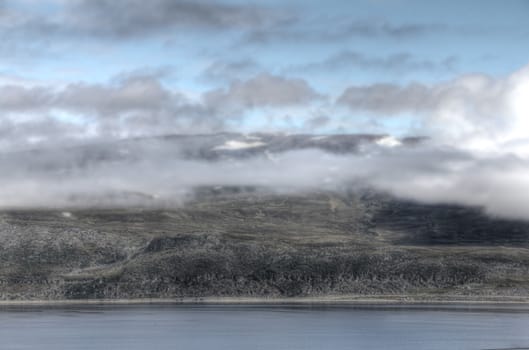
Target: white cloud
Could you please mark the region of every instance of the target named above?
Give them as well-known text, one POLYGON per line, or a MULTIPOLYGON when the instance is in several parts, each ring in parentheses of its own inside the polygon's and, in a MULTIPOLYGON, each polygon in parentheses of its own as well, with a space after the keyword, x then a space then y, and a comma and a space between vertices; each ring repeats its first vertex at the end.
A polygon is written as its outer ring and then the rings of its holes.
MULTIPOLYGON (((418 147, 374 147, 360 154, 332 154, 317 150, 304 150, 270 154, 266 152, 238 159, 222 158, 212 162, 201 158, 193 159, 185 158, 170 140, 143 140, 125 152, 113 152, 122 147, 118 144, 94 145, 89 148, 44 150, 37 153, 20 153, 3 156, 0 164, 5 171, 0 175, 0 207, 40 207, 158 205, 172 205, 181 203, 196 186, 260 186, 281 193, 301 192, 326 189, 338 191, 346 187, 361 188, 366 186, 390 193, 398 197, 429 203, 446 203, 482 207, 490 214, 510 218, 529 219, 529 161, 514 156, 480 157, 451 148, 442 148, 425 145, 418 147)), ((207 139, 187 139, 187 141, 208 143, 207 139)))
POLYGON ((354 86, 347 88, 337 101, 354 111, 368 111, 379 118, 398 117, 403 114, 412 115, 418 123, 414 133, 430 136, 439 143, 453 145, 477 152, 493 152, 497 153, 514 152, 520 155, 529 156, 529 82, 529 66, 502 78, 495 78, 482 75, 465 75, 451 81, 430 85, 416 83, 404 86, 392 84, 377 84, 365 86, 354 86))

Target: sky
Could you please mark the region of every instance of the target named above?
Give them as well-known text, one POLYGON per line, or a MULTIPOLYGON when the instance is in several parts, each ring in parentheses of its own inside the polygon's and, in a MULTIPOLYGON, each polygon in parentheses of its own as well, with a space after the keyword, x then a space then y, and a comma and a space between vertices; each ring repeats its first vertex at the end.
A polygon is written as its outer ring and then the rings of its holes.
MULTIPOLYGON (((516 206, 516 217, 529 218, 529 169, 529 2, 525 0, 492 1, 348 0, 239 1, 235 0, 0 0, 0 154, 24 150, 70 146, 82 143, 171 134, 210 134, 222 132, 303 134, 376 134, 393 136, 386 151, 377 150, 362 159, 338 158, 330 161, 321 154, 286 155, 285 167, 275 167, 271 178, 278 179, 295 164, 300 167, 292 178, 293 184, 306 174, 309 186, 317 186, 331 168, 346 167, 347 180, 356 176, 373 179, 373 184, 396 195, 419 200, 483 206, 493 213, 506 216, 516 206), (418 155, 398 148, 398 137, 419 136, 429 140, 418 155), (313 157, 318 168, 301 166, 313 157), (347 164, 356 164, 362 171, 356 171, 347 164), (383 164, 394 166, 389 174, 383 164)), ((143 178, 162 180, 151 170, 142 178, 124 179, 123 168, 93 169, 79 177, 71 176, 67 185, 44 182, 57 177, 32 173, 34 167, 21 161, 16 167, 18 183, 9 174, 2 178, 8 196, 16 196, 20 188, 34 189, 45 183, 54 189, 46 199, 62 194, 67 198, 98 176, 127 189, 151 191, 154 185, 143 178)), ((170 177, 187 169, 194 175, 206 169, 176 162, 163 173, 170 177)), ((252 170, 264 168, 251 163, 243 164, 245 182, 257 177, 252 170)), ((127 169, 128 174, 145 172, 141 162, 127 169)), ((205 171, 214 175, 226 164, 205 171)), ((209 182, 232 182, 212 177, 209 182)), ((27 204, 36 199, 29 194, 27 204)))
MULTIPOLYGON (((6 148, 60 139, 73 140, 99 136, 120 138, 134 136, 179 133, 207 133, 220 131, 310 133, 385 133, 399 136, 420 135, 448 137, 439 128, 445 106, 459 103, 454 96, 487 94, 467 87, 481 84, 500 85, 525 67, 529 56, 528 2, 523 0, 497 1, 454 1, 432 2, 405 0, 314 1, 162 0, 0 0, 0 135, 6 136, 0 146, 6 148)), ((476 100, 460 109, 489 109, 476 100)), ((465 115, 455 122, 454 128, 462 128, 469 117, 465 115)))

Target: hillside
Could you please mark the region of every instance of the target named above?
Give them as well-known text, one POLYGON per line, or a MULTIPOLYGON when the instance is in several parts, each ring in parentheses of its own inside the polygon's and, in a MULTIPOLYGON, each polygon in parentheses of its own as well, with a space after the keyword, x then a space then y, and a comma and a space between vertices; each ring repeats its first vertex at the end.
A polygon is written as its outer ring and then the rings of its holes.
POLYGON ((491 218, 483 214, 480 209, 446 205, 428 205, 400 200, 372 191, 315 191, 310 193, 285 195, 253 188, 205 187, 195 189, 195 195, 179 207, 142 209, 124 208, 120 209, 24 210, 4 210, 0 216, 0 298, 4 300, 59 299, 114 299, 234 296, 271 297, 349 295, 406 295, 436 298, 469 297, 477 299, 498 296, 528 296, 529 289, 529 223, 491 218))

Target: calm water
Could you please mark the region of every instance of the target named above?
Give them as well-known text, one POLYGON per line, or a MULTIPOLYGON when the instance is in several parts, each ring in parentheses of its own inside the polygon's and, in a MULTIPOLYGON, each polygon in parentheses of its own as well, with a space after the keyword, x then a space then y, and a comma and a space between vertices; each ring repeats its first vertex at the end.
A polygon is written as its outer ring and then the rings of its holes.
POLYGON ((0 349, 131 349, 224 349, 228 350, 247 349, 443 349, 486 349, 529 348, 529 311, 512 311, 489 309, 448 308, 350 307, 226 306, 149 306, 45 308, 9 308, 0 310, 0 349))

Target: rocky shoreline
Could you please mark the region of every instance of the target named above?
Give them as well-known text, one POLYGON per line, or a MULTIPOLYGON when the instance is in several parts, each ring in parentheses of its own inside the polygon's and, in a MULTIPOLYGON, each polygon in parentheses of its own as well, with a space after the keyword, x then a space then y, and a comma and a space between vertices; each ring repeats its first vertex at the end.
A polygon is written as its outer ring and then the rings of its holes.
POLYGON ((88 299, 38 300, 0 300, 0 307, 19 306, 79 306, 102 305, 194 305, 237 305, 260 306, 290 305, 323 306, 383 306, 394 307, 407 306, 412 307, 457 308, 481 308, 488 309, 492 308, 505 309, 513 308, 520 311, 525 310, 529 312, 529 297, 513 297, 507 296, 491 298, 462 298, 458 296, 446 296, 442 298, 433 298, 425 296, 410 295, 368 296, 363 295, 359 296, 343 296, 307 297, 271 298, 223 297, 184 298, 164 299, 88 299))

